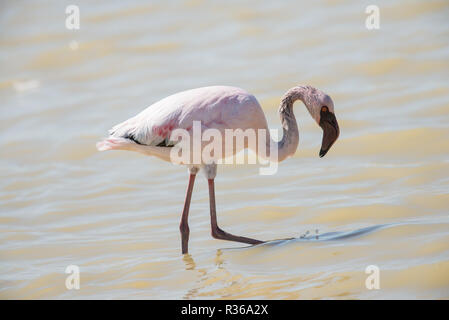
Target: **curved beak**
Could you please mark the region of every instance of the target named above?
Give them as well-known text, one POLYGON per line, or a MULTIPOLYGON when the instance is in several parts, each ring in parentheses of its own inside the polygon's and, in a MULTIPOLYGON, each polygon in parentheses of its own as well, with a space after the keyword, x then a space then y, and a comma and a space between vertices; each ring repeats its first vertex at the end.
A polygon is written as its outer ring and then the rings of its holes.
POLYGON ((322 157, 329 151, 331 147, 337 139, 339 135, 339 128, 338 123, 334 114, 328 111, 329 112, 322 112, 319 125, 323 130, 323 136, 321 148, 319 154, 320 157, 322 157))

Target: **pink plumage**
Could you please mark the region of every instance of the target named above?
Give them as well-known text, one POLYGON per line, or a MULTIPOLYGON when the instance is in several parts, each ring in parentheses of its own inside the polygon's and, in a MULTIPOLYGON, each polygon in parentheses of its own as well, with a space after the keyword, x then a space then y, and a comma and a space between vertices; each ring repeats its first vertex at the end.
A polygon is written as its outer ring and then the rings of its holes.
POLYGON ((214 128, 222 131, 226 129, 268 128, 265 116, 256 98, 242 89, 226 86, 212 86, 183 91, 167 97, 153 104, 134 117, 127 120, 113 127, 109 132, 112 138, 130 138, 143 145, 156 146, 165 141, 168 145, 171 131, 178 128, 190 131, 194 121, 201 121, 203 129, 214 128))

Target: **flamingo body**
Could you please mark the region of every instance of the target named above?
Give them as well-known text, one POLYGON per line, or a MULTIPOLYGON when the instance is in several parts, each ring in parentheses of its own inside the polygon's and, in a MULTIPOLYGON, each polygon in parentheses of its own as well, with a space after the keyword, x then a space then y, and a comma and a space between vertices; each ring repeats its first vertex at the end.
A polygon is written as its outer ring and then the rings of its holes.
POLYGON ((226 86, 209 86, 180 92, 165 98, 153 104, 134 117, 127 120, 113 127, 109 132, 112 138, 131 138, 138 143, 149 146, 156 146, 161 144, 170 145, 170 134, 175 129, 184 129, 191 133, 194 121, 200 121, 203 129, 213 128, 218 129, 223 136, 225 129, 267 129, 267 121, 260 105, 255 97, 244 90, 239 88, 226 86))

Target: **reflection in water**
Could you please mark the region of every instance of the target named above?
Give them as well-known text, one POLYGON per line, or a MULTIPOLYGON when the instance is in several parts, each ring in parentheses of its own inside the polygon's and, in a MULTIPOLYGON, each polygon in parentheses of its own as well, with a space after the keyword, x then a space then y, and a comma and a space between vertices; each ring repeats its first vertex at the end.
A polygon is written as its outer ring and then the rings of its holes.
POLYGON ((303 235, 298 238, 293 238, 289 239, 281 240, 268 241, 267 244, 283 244, 294 241, 294 242, 311 241, 329 241, 344 240, 361 236, 375 231, 384 228, 398 224, 383 224, 381 225, 376 225, 355 230, 351 231, 333 232, 329 232, 321 234, 317 233, 313 234, 307 233, 303 235))
POLYGON ((222 252, 219 248, 216 252, 216 256, 214 260, 215 265, 220 269, 223 268, 223 259, 222 252))
POLYGON ((304 238, 296 239, 296 241, 303 240, 308 240, 317 241, 315 240, 324 241, 341 240, 353 238, 368 234, 377 230, 383 228, 394 225, 395 224, 385 224, 381 225, 377 225, 363 228, 352 231, 342 232, 330 232, 319 235, 313 236, 307 236, 304 238))
POLYGON ((258 245, 220 249, 216 251, 213 265, 200 269, 195 269, 196 265, 191 255, 185 255, 183 259, 189 272, 196 271, 197 275, 194 287, 188 290, 184 298, 188 299, 214 297, 246 299, 250 297, 265 296, 273 298, 316 298, 315 291, 332 288, 329 292, 329 297, 339 298, 350 297, 354 294, 354 290, 347 290, 348 286, 356 286, 360 289, 364 287, 366 275, 364 270, 369 263, 363 264, 355 268, 356 272, 323 272, 323 268, 340 260, 347 260, 354 267, 359 263, 360 257, 365 255, 382 243, 374 239, 381 239, 393 246, 387 232, 397 233, 420 224, 418 223, 388 223, 347 231, 322 233, 318 238, 314 234, 304 237, 272 240, 258 245), (342 252, 342 248, 352 247, 354 252, 349 255, 342 252), (299 286, 303 289, 301 294, 288 291, 299 286), (363 251, 354 250, 362 243, 366 243, 363 251), (294 255, 299 260, 295 268, 291 262, 295 260, 294 255), (309 276, 308 268, 313 268, 314 276, 309 276), (358 241, 370 235, 372 240, 358 241), (323 244, 318 249, 313 244, 323 244), (341 283, 341 290, 334 286, 341 283), (284 271, 286 266, 290 267, 290 271, 284 271), (376 233, 383 233, 376 237, 376 233))
POLYGON ((245 245, 244 247, 230 248, 223 248, 220 250, 237 250, 248 249, 256 247, 276 246, 280 246, 294 243, 309 242, 331 241, 344 240, 355 238, 368 234, 381 229, 399 225, 403 225, 407 223, 387 223, 389 224, 384 224, 367 227, 351 231, 328 232, 321 234, 317 233, 313 234, 309 232, 305 233, 299 237, 295 238, 287 238, 283 239, 267 240, 263 243, 255 245, 245 245))
POLYGON ((284 245, 292 243, 311 242, 331 241, 344 240, 355 238, 371 233, 377 230, 394 226, 401 225, 401 223, 392 223, 388 224, 376 225, 355 230, 351 231, 331 232, 320 234, 316 233, 312 234, 308 231, 299 237, 295 238, 278 239, 272 240, 268 240, 261 244, 255 245, 246 245, 245 247, 231 248, 224 248, 221 250, 231 250, 246 249, 255 247, 274 246, 284 245))
MULTIPOLYGON (((196 265, 194 261, 192 256, 189 254, 184 254, 182 259, 185 264, 185 270, 188 271, 194 271, 196 267, 196 265)), ((193 288, 189 289, 185 295, 184 294, 183 299, 190 299, 195 296, 197 295, 199 288, 194 286, 193 288)), ((203 276, 207 273, 204 271, 198 270, 201 274, 203 276)))
POLYGON ((194 270, 196 266, 196 265, 191 255, 189 254, 184 254, 182 258, 185 264, 185 269, 188 270, 194 270))
POLYGON ((211 280, 215 276, 214 274, 219 270, 224 270, 223 268, 224 262, 222 256, 222 252, 219 248, 216 252, 216 255, 214 259, 214 263, 216 267, 216 269, 212 271, 208 271, 205 269, 195 269, 196 265, 194 260, 191 254, 184 254, 182 259, 185 264, 185 270, 190 272, 195 271, 198 275, 198 279, 195 286, 187 291, 187 293, 182 297, 185 299, 191 299, 198 296, 200 290, 207 286, 207 282, 211 280))

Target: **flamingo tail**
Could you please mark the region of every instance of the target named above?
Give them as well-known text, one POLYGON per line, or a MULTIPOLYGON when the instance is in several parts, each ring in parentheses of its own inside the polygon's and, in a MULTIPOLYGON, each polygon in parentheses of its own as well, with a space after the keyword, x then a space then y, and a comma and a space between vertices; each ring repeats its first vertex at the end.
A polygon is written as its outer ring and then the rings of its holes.
POLYGON ((106 139, 101 141, 96 144, 97 150, 101 151, 114 150, 129 150, 135 143, 132 141, 128 139, 122 138, 110 137, 106 139))

